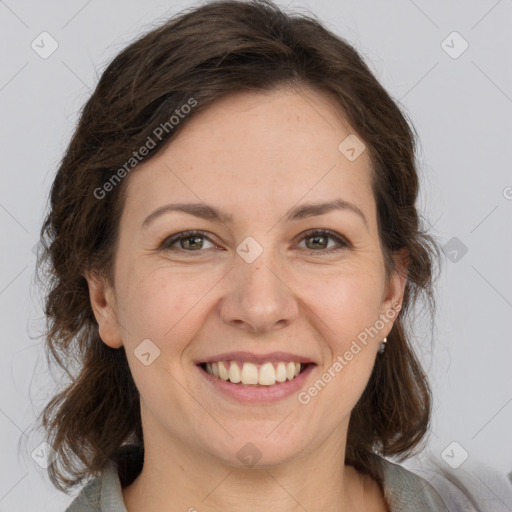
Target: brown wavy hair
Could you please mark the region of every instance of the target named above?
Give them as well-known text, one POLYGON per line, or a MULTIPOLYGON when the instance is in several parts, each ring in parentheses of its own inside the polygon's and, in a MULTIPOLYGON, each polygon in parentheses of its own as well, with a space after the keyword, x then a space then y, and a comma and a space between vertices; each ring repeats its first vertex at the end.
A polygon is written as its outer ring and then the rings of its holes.
POLYGON ((167 122, 172 114, 193 97, 198 105, 172 129, 164 133, 144 160, 154 157, 176 136, 196 113, 204 110, 224 96, 239 91, 271 91, 280 86, 310 88, 334 98, 348 123, 364 142, 371 158, 372 185, 377 208, 379 235, 388 277, 395 269, 392 256, 400 249, 407 248, 409 259, 403 304, 389 335, 386 351, 378 356, 367 387, 352 412, 349 425, 345 463, 374 478, 382 486, 381 454, 403 460, 415 453, 428 430, 431 411, 431 393, 426 376, 410 344, 412 332, 412 308, 422 295, 432 314, 435 309, 434 293, 435 267, 440 251, 437 242, 423 227, 416 205, 419 183, 415 158, 417 135, 401 109, 380 84, 356 50, 348 42, 331 32, 312 14, 287 13, 268 0, 220 0, 186 9, 137 39, 117 55, 104 70, 95 89, 84 106, 75 131, 61 161, 51 189, 48 212, 41 230, 42 251, 38 261, 38 274, 45 285, 45 312, 46 318, 45 349, 48 362, 66 370, 71 380, 48 402, 38 419, 58 457, 48 469, 50 479, 59 490, 68 490, 88 477, 99 474, 110 460, 122 465, 123 445, 144 446, 138 392, 130 372, 124 348, 112 349, 101 341, 91 305, 85 273, 94 269, 112 282, 119 227, 128 175, 99 200, 96 192, 144 145, 156 127, 167 122))

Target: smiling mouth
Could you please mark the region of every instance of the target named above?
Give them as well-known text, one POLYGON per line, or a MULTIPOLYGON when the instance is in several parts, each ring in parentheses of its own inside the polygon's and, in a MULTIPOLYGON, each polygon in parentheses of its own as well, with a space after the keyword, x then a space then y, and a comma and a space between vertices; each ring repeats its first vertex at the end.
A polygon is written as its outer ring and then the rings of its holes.
POLYGON ((266 362, 262 364, 256 364, 249 362, 227 361, 218 361, 214 362, 200 363, 198 366, 211 375, 221 380, 228 381, 234 384, 249 385, 271 386, 293 380, 309 366, 315 363, 284 362, 266 362))

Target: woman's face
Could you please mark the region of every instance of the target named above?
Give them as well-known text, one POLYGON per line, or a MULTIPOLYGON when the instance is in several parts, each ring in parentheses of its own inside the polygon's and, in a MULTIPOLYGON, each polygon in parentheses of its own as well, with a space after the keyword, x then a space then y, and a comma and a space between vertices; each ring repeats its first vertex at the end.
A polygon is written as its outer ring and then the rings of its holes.
POLYGON ((371 375, 380 341, 390 332, 396 312, 392 305, 401 302, 405 280, 395 274, 386 287, 384 262, 377 231, 376 204, 370 187, 370 157, 352 133, 329 98, 315 91, 294 92, 282 89, 267 93, 236 93, 195 115, 168 148, 133 171, 128 180, 115 263, 114 289, 102 289, 100 280, 88 279, 103 342, 115 348, 124 345, 133 377, 140 393, 145 443, 157 439, 160 446, 194 451, 231 465, 282 463, 316 450, 344 449, 349 418, 371 375), (230 379, 244 378, 247 384, 228 382, 218 363, 210 368, 220 376, 209 375, 199 363, 224 361, 230 379), (294 378, 295 363, 308 363, 305 372, 294 378), (200 234, 171 237, 187 230, 200 230, 200 234), (336 202, 347 207, 321 207, 336 202), (175 204, 185 205, 183 209, 170 209, 175 204), (329 235, 313 231, 328 230, 329 235))

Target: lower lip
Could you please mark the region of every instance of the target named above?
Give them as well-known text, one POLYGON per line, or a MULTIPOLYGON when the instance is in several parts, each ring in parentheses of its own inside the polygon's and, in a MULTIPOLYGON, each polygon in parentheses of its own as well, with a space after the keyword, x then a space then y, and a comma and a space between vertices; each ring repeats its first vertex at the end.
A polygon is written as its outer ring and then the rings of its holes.
POLYGON ((231 398, 243 403, 272 402, 286 398, 298 392, 304 385, 308 377, 315 367, 315 364, 310 364, 299 375, 291 380, 269 386, 234 384, 229 381, 225 381, 210 374, 199 366, 197 366, 201 374, 212 387, 217 391, 231 398))

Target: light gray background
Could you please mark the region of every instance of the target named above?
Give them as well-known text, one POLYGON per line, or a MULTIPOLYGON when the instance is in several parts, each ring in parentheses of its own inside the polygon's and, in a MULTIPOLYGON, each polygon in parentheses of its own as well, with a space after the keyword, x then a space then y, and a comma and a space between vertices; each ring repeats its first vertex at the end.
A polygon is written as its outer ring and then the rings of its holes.
MULTIPOLYGON (((511 346, 512 290, 511 254, 512 246, 512 88, 511 49, 512 4, 510 0, 453 1, 399 0, 382 2, 316 0, 308 2, 278 2, 301 11, 311 10, 334 31, 354 43, 381 82, 412 119, 421 139, 420 160, 423 186, 420 207, 435 236, 444 244, 456 237, 468 250, 456 263, 447 256, 438 288, 438 311, 433 354, 428 353, 431 341, 427 325, 419 325, 417 342, 434 389, 435 412, 426 453, 432 458, 417 457, 404 464, 435 482, 437 477, 428 467, 432 459, 449 469, 441 454, 453 441, 459 443, 445 451, 453 461, 461 458, 466 450, 470 457, 453 473, 465 478, 473 477, 473 488, 508 511, 512 509, 504 494, 507 483, 506 475, 512 468, 511 426, 512 422, 511 346), (455 30, 469 43, 468 49, 457 58, 450 57, 441 44, 455 30)), ((38 331, 41 326, 42 310, 33 281, 35 257, 34 252, 52 179, 75 125, 79 111, 109 60, 135 37, 192 2, 70 0, 66 2, 48 1, 0 0, 0 35, 2 62, 0 69, 1 149, 0 223, 1 227, 0 309, 2 317, 0 372, 1 392, 0 415, 1 448, 0 485, 0 511, 63 511, 72 498, 56 491, 30 455, 43 438, 25 433, 55 388, 46 366, 38 331), (44 30, 50 33, 60 46, 51 56, 44 60, 30 46, 44 30), (25 455, 17 455, 20 437, 25 455)), ((445 42, 456 52, 462 48, 460 40, 450 38, 445 42)))

